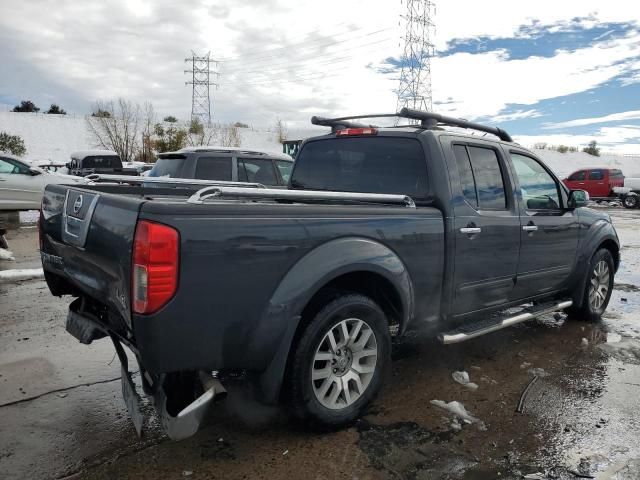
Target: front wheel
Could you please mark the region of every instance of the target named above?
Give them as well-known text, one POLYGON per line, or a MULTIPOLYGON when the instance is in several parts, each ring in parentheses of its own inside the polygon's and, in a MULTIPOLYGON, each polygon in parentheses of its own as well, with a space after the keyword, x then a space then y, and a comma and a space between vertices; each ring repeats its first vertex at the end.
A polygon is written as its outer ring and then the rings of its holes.
POLYGON ((596 320, 600 318, 607 308, 612 293, 614 282, 614 261, 610 251, 604 248, 597 251, 592 258, 589 266, 588 277, 583 298, 581 305, 569 308, 569 312, 573 317, 589 320, 596 320))
POLYGON ((622 203, 625 208, 632 209, 638 207, 639 201, 639 197, 636 195, 626 195, 623 199, 622 203))
POLYGON ((389 365, 391 345, 388 324, 384 313, 374 301, 360 294, 346 294, 327 303, 313 318, 294 349, 291 367, 291 401, 294 413, 299 418, 322 426, 337 427, 350 423, 359 417, 378 392, 382 384, 384 373, 389 365))

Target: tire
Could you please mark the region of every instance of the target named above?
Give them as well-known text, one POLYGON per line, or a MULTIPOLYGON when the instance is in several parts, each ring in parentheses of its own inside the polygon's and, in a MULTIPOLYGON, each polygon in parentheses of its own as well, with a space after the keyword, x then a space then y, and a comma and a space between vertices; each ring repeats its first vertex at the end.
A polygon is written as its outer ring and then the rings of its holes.
POLYGON ((624 207, 630 209, 637 208, 639 203, 639 197, 636 195, 627 195, 622 199, 622 203, 624 207))
POLYGON ((328 301, 314 316, 292 351, 290 383, 290 401, 294 415, 299 419, 316 427, 335 428, 349 424, 361 416, 367 406, 375 397, 381 387, 386 372, 390 364, 391 343, 387 319, 378 305, 368 297, 358 294, 345 294, 328 301), (346 326, 347 339, 342 326, 346 326))
POLYGON ((574 306, 567 310, 569 314, 573 317, 590 321, 599 320, 606 309, 612 293, 614 281, 614 261, 611 252, 603 248, 597 251, 593 256, 590 262, 588 272, 588 276, 581 305, 574 306))

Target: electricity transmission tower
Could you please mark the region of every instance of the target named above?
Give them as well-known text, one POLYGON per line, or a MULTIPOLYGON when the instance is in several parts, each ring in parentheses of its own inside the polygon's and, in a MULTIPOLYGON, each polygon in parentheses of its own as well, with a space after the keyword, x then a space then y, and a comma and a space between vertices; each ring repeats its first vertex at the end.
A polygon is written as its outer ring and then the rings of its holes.
POLYGON ((183 72, 190 73, 192 77, 190 81, 185 82, 185 85, 192 85, 192 103, 191 120, 198 120, 205 125, 211 125, 211 115, 210 86, 212 85, 217 88, 218 84, 210 80, 212 76, 218 77, 218 72, 211 70, 211 64, 217 67, 218 62, 210 58, 210 52, 203 56, 198 56, 192 50, 192 57, 184 60, 191 63, 191 69, 183 72))
POLYGON ((404 107, 428 111, 432 111, 431 66, 431 59, 434 53, 434 49, 431 38, 434 27, 432 16, 435 12, 435 4, 429 0, 404 0, 406 4, 406 12, 402 17, 406 23, 405 44, 402 59, 402 68, 400 76, 400 83, 397 95, 397 111, 404 107))

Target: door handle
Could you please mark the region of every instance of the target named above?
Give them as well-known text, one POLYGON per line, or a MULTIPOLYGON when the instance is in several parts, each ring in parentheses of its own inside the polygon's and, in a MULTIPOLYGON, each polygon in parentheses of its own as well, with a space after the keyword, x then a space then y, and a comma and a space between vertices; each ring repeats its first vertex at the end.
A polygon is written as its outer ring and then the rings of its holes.
POLYGON ((538 226, 534 225, 526 225, 521 227, 523 231, 531 232, 536 231, 538 230, 538 226))
POLYGON ((462 227, 464 228, 460 228, 460 232, 466 234, 474 234, 481 233, 481 228, 479 227, 462 227))

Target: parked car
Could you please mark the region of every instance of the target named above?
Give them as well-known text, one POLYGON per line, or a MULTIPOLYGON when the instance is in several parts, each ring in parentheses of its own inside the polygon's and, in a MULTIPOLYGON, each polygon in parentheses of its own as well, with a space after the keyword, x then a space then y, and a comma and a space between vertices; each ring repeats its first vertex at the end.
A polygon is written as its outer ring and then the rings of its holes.
POLYGON ((83 177, 92 174, 136 175, 138 175, 138 170, 135 168, 125 168, 119 156, 114 151, 104 150, 88 150, 71 153, 71 161, 66 164, 70 174, 83 177))
POLYGON ((613 190, 614 187, 621 187, 624 183, 624 175, 619 169, 599 168, 591 168, 576 171, 563 180, 569 189, 581 189, 587 191, 591 198, 604 198, 616 196, 613 190))
POLYGON ((206 146, 187 148, 174 152, 160 154, 148 177, 161 177, 257 183, 273 187, 283 187, 288 183, 293 165, 293 159, 287 155, 239 148, 206 146))
POLYGON ((73 184, 79 182, 79 178, 46 171, 14 156, 6 154, 0 154, 0 210, 22 210, 39 209, 46 184, 73 184))
MULTIPOLYGON (((461 342, 553 311, 567 309, 585 319, 598 318, 607 308, 620 258, 620 244, 608 214, 584 208, 589 197, 583 189, 570 191, 536 155, 515 143, 504 130, 404 108, 399 115, 422 123, 393 128, 374 128, 342 119, 313 119, 314 124, 332 127, 332 133, 304 141, 298 154, 288 189, 241 188, 216 185, 154 195, 152 188, 95 184, 83 188, 51 185, 46 189, 41 220, 42 263, 51 294, 77 296, 70 305, 66 329, 84 344, 109 335, 123 365, 123 393, 136 429, 143 425, 139 399, 127 369, 126 344, 136 356, 145 393, 153 398, 162 424, 172 439, 192 435, 214 399, 221 397, 226 372, 245 371, 265 402, 287 401, 294 414, 310 424, 341 426, 360 416, 379 390, 390 362, 391 336, 418 330, 435 334, 445 344, 461 342), (498 136, 494 139, 443 129, 442 124, 474 129, 498 136)), ((163 163, 183 165, 190 156, 185 152, 163 163)), ((226 155, 242 160, 244 154, 226 155)))
POLYGON ((623 186, 614 187, 614 193, 619 196, 623 206, 630 209, 640 207, 640 177, 634 178, 626 177, 623 186))

